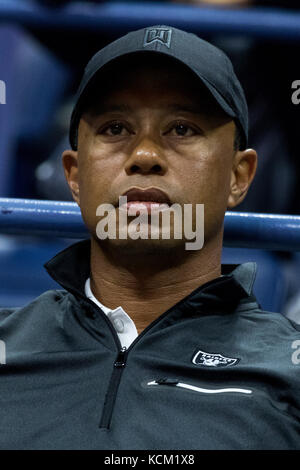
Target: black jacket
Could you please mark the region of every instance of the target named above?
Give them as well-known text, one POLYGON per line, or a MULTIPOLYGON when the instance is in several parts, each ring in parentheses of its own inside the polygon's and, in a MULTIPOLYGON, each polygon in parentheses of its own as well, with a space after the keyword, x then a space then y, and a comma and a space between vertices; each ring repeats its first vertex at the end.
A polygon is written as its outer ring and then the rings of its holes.
POLYGON ((0 340, 5 342, 6 361, 0 365, 0 449, 7 449, 296 449, 300 449, 300 359, 300 328, 279 313, 262 312, 252 292, 256 268, 255 262, 238 265, 222 265, 222 277, 209 282, 195 290, 149 325, 138 337, 126 352, 120 351, 121 347, 117 334, 105 314, 84 295, 84 283, 89 274, 90 241, 83 241, 64 250, 45 265, 51 276, 63 286, 64 290, 47 291, 24 308, 0 310, 0 340))

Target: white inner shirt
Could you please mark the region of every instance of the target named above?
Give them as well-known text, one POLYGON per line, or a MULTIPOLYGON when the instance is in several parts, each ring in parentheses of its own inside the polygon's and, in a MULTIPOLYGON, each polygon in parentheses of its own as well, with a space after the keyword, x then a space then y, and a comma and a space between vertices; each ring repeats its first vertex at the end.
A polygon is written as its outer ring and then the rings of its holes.
POLYGON ((90 283, 90 278, 87 278, 85 285, 85 295, 97 305, 107 316, 111 322, 114 327, 119 338, 120 342, 122 346, 128 348, 138 335, 137 329, 133 321, 128 314, 124 311, 122 307, 120 306, 113 310, 105 306, 96 299, 91 290, 90 283))

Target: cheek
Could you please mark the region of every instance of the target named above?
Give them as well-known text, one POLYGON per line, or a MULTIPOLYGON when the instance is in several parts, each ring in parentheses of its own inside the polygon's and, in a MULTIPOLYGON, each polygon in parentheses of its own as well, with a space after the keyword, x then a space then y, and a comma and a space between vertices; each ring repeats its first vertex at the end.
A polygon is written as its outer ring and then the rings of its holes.
POLYGON ((220 152, 206 150, 197 152, 185 159, 181 164, 181 168, 176 170, 180 177, 183 189, 189 197, 189 202, 209 204, 213 206, 218 205, 222 207, 227 201, 229 191, 230 175, 231 167, 229 163, 229 157, 220 152))
POLYGON ((191 154, 182 167, 182 173, 181 180, 184 192, 188 195, 189 200, 188 202, 196 204, 204 204, 205 241, 219 233, 222 226, 227 205, 230 185, 232 149, 223 147, 224 151, 215 146, 208 149, 203 149, 191 158, 191 154))
POLYGON ((108 165, 107 160, 104 156, 94 152, 92 152, 79 155, 79 180, 80 204, 82 216, 90 232, 95 233, 96 226, 99 219, 96 214, 97 209, 100 204, 113 202, 110 196, 110 190, 116 169, 112 170, 110 165, 108 165))
MULTIPOLYGON (((78 151, 79 173, 79 181, 81 200, 84 199, 90 200, 96 197, 98 199, 102 199, 102 195, 106 193, 117 171, 120 164, 120 155, 112 152, 109 146, 101 146, 97 140, 96 136, 90 126, 83 120, 81 120, 79 128, 79 142, 78 151)), ((109 202, 101 200, 100 202, 109 202)))
POLYGON ((79 182, 81 198, 83 197, 89 200, 96 199, 99 203, 108 202, 107 198, 109 197, 109 190, 113 181, 118 173, 121 163, 122 158, 118 154, 112 157, 108 149, 102 149, 98 146, 90 145, 79 154, 79 182))

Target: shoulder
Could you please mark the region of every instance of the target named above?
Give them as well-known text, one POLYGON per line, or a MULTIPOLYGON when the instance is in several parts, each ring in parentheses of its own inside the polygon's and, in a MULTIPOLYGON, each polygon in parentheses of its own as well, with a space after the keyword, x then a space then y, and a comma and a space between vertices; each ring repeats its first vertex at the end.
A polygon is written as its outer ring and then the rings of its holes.
POLYGON ((300 325, 286 317, 285 315, 279 312, 276 312, 264 310, 256 303, 250 304, 250 308, 247 308, 247 304, 237 311, 239 318, 242 323, 248 323, 249 327, 252 331, 262 329, 266 335, 271 334, 277 333, 277 334, 281 333, 285 335, 290 335, 300 337, 300 325))
POLYGON ((265 324, 265 323, 270 325, 270 328, 274 328, 276 330, 300 337, 300 325, 286 317, 285 315, 279 312, 268 311, 258 308, 254 310, 256 319, 260 323, 265 324))
POLYGON ((63 317, 69 310, 68 306, 70 301, 75 301, 74 296, 66 291, 58 290, 50 290, 45 292, 27 304, 22 307, 13 308, 4 308, 0 309, 0 339, 4 339, 8 340, 14 338, 18 338, 21 342, 21 338, 36 337, 40 335, 46 336, 63 321, 63 317))
POLYGON ((43 293, 39 296, 34 299, 30 302, 21 307, 10 307, 0 308, 0 324, 4 320, 12 315, 20 314, 23 312, 27 313, 43 307, 49 306, 61 301, 68 293, 64 290, 60 290, 50 290, 43 293))

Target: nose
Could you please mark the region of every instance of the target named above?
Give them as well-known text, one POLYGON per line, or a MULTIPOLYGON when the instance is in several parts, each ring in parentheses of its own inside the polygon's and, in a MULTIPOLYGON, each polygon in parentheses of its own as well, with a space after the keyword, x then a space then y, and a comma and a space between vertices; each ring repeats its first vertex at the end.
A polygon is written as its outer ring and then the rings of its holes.
POLYGON ((166 173, 167 169, 167 164, 163 156, 163 151, 158 144, 153 141, 154 140, 148 138, 144 138, 136 145, 126 163, 125 168, 126 174, 131 175, 136 173, 145 174, 157 174, 162 175, 166 173))

